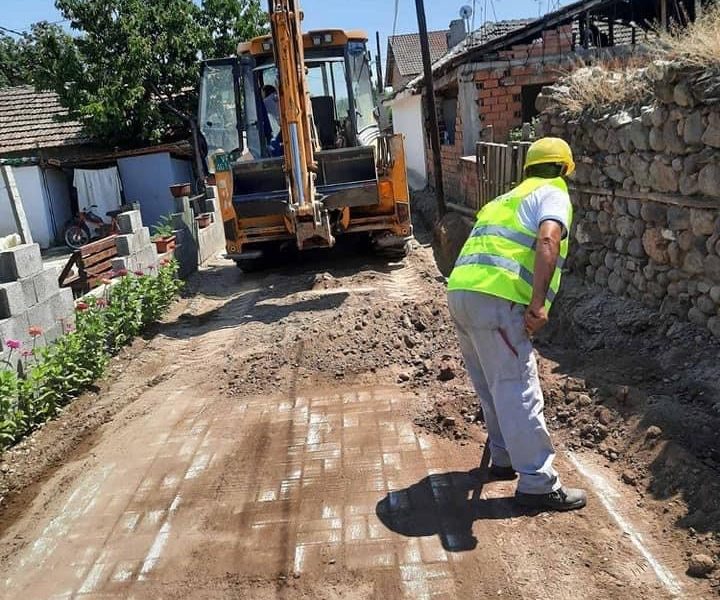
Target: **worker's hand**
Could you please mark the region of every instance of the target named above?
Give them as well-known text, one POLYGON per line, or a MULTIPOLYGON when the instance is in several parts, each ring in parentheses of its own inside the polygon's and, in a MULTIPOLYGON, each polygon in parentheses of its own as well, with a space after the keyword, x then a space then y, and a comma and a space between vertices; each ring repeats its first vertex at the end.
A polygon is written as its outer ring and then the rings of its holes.
POLYGON ((524 317, 525 329, 528 337, 532 337, 538 333, 548 322, 548 318, 547 311, 544 305, 537 305, 531 304, 526 310, 524 317))

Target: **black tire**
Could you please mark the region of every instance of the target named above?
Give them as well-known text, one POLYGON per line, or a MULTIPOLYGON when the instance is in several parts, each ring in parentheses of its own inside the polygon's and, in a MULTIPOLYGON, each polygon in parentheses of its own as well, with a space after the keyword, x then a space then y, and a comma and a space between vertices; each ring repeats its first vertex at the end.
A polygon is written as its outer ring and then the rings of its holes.
POLYGON ((89 230, 84 226, 76 224, 71 224, 66 227, 64 234, 64 240, 67 246, 75 250, 76 250, 89 243, 91 238, 89 230))
POLYGON ((250 249, 250 252, 259 251, 259 255, 252 258, 243 258, 235 260, 237 266, 245 273, 255 273, 271 269, 278 265, 283 254, 281 245, 277 243, 267 243, 262 245, 258 245, 250 249))

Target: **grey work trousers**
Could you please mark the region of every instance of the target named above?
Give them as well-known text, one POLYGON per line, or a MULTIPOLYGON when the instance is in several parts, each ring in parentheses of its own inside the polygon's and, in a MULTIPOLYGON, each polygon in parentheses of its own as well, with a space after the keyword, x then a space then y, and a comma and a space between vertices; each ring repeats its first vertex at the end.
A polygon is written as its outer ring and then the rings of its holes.
POLYGON ((525 331, 523 318, 525 307, 494 296, 468 291, 451 291, 449 295, 449 306, 456 328, 466 367, 482 406, 489 439, 492 461, 496 466, 511 466, 519 473, 518 492, 534 494, 543 494, 557 490, 561 485, 553 464, 555 453, 547 428, 543 413, 544 401, 532 345, 525 331))

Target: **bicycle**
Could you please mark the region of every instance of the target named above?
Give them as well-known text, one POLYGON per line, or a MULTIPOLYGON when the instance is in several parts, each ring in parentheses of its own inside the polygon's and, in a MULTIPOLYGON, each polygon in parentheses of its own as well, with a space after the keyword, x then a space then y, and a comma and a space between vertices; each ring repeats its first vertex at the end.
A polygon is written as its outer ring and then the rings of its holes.
POLYGON ((64 238, 66 245, 75 250, 78 249, 92 241, 98 240, 119 233, 120 228, 116 217, 124 211, 120 209, 107 212, 106 216, 110 218, 110 223, 106 223, 103 218, 95 214, 92 209, 97 207, 97 205, 92 205, 86 210, 80 210, 77 215, 70 220, 66 226, 64 233, 64 238), (94 236, 91 230, 91 226, 94 231, 94 236))

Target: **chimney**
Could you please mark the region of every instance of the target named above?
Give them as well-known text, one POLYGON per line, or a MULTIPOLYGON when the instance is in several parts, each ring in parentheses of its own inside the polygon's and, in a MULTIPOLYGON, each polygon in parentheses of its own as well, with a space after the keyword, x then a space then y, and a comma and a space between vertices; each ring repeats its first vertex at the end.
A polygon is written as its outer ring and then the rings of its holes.
POLYGON ((450 49, 454 47, 465 40, 467 36, 465 21, 462 19, 456 19, 451 22, 449 26, 450 31, 447 35, 448 48, 450 49))

